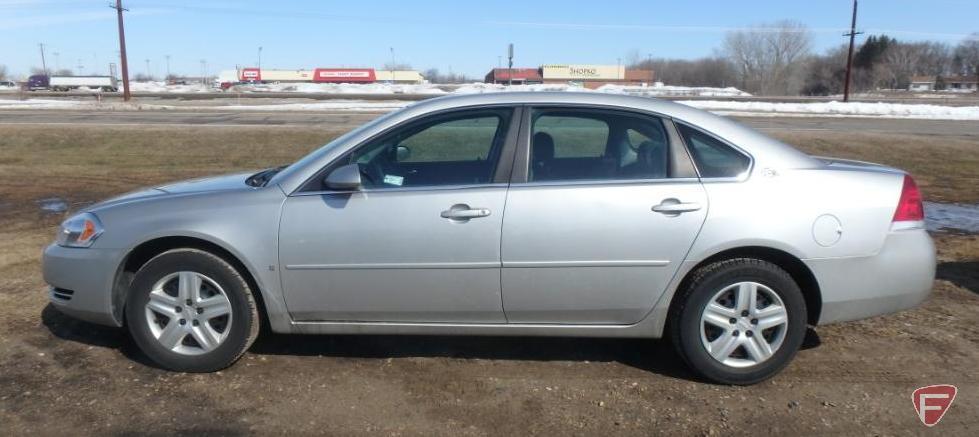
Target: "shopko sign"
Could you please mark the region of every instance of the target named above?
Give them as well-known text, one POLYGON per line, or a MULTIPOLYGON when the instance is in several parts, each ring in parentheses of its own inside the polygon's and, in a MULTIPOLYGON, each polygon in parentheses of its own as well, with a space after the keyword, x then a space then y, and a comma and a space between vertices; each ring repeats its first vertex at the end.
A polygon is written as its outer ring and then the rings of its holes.
POLYGON ((543 79, 569 80, 580 79, 607 80, 620 80, 624 78, 624 67, 613 65, 543 65, 542 69, 543 79))

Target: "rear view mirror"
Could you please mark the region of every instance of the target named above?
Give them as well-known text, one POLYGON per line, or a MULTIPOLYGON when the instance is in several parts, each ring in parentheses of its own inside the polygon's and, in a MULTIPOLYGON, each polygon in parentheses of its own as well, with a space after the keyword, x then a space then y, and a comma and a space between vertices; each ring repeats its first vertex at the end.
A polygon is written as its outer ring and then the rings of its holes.
POLYGON ((354 163, 339 167, 331 172, 324 180, 324 184, 329 190, 354 191, 358 190, 362 187, 362 183, 359 164, 354 163))

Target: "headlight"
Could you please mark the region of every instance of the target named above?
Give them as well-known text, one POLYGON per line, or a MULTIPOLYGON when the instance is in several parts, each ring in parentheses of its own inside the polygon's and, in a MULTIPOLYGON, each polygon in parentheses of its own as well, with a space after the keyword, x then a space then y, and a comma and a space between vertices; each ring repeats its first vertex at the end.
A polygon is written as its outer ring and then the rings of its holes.
POLYGON ((95 240, 101 235, 104 229, 97 217, 91 213, 83 213, 72 217, 62 223, 57 237, 56 242, 59 246, 68 247, 85 248, 90 247, 95 240))

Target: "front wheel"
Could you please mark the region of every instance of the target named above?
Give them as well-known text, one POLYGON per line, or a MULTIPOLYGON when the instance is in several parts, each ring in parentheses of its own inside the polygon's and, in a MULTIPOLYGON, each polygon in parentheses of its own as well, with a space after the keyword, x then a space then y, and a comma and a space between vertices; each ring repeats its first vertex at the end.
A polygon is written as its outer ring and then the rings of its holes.
POLYGON ((249 285, 235 268, 223 259, 208 252, 195 249, 175 249, 163 253, 149 260, 135 275, 126 306, 127 326, 134 341, 149 358, 165 369, 188 372, 212 372, 228 367, 240 358, 256 338, 259 330, 258 312, 249 285))
POLYGON ((741 385, 753 384, 772 377, 788 364, 803 343, 807 322, 807 310, 801 290, 788 273, 774 264, 757 259, 739 258, 714 263, 699 269, 685 289, 671 315, 670 331, 674 345, 681 356, 696 373, 714 382, 741 385))

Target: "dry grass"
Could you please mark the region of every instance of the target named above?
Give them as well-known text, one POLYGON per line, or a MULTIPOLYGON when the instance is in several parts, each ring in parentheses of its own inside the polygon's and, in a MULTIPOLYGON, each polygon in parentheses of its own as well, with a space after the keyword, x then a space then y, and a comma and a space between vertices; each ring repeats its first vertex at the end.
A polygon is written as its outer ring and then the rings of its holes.
POLYGON ((198 176, 274 166, 290 162, 334 138, 343 132, 311 128, 258 127, 212 128, 46 126, 2 126, 0 130, 0 204, 19 206, 47 196, 59 196, 74 201, 88 201, 152 184, 198 176))

